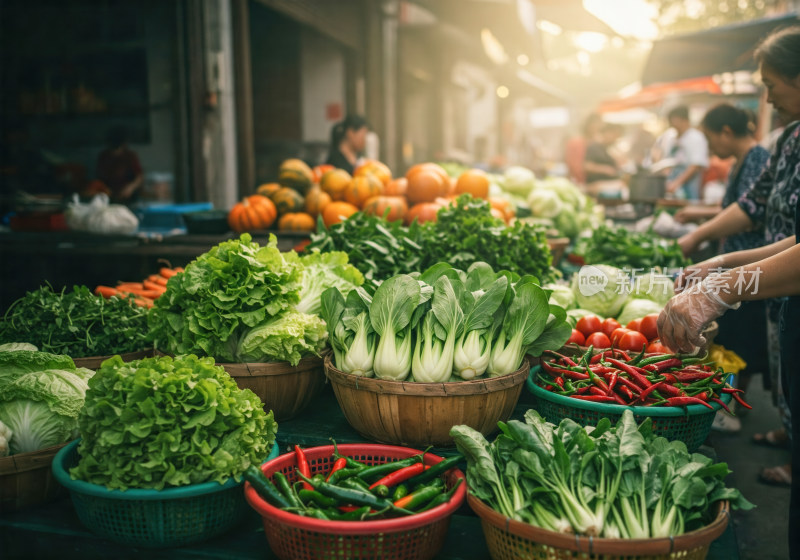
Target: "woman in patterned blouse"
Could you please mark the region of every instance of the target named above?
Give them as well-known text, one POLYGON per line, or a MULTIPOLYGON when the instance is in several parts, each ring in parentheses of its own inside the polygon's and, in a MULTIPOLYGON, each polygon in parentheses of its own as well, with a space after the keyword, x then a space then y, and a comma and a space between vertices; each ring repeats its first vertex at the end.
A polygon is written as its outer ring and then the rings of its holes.
MULTIPOLYGON (((744 301, 771 298, 785 298, 780 308, 780 376, 790 409, 795 418, 800 420, 800 243, 800 100, 800 25, 773 33, 756 50, 763 82, 767 90, 768 98, 787 125, 765 170, 750 192, 740 199, 734 207, 756 226, 763 226, 768 245, 759 248, 723 254, 693 266, 702 280, 671 299, 662 312, 658 320, 659 334, 666 345, 678 351, 687 351, 704 342, 700 333, 709 322, 744 301), (742 283, 741 278, 758 281, 742 283)), ((789 518, 789 542, 791 558, 800 560, 800 421, 791 424, 791 496, 789 518)), ((682 285, 686 278, 679 278, 682 285)))

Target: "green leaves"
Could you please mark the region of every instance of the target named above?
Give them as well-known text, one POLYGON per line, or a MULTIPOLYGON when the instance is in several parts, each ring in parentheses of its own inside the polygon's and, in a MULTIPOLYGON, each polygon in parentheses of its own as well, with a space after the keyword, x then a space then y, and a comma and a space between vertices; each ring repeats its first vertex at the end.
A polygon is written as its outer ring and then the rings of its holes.
POLYGON ((612 228, 602 225, 593 230, 591 237, 581 238, 576 245, 574 253, 582 256, 586 264, 604 264, 631 270, 637 268, 646 272, 654 268, 678 268, 691 263, 683 255, 677 241, 664 239, 651 232, 632 232, 623 227, 612 228))
POLYGON ((246 332, 237 346, 235 361, 243 362, 286 361, 295 367, 304 356, 313 355, 319 356, 325 346, 327 335, 325 322, 316 315, 292 311, 288 311, 278 316, 273 317, 246 332))
POLYGON ((215 366, 213 359, 191 356, 150 358, 126 363, 117 356, 105 361, 89 383, 85 405, 78 418, 82 440, 79 447, 80 461, 70 472, 73 478, 117 489, 150 488, 154 489, 213 481, 222 483, 232 476, 236 478, 251 464, 257 464, 265 459, 274 440, 277 427, 270 412, 265 414, 261 401, 249 389, 241 390, 221 367, 215 366))

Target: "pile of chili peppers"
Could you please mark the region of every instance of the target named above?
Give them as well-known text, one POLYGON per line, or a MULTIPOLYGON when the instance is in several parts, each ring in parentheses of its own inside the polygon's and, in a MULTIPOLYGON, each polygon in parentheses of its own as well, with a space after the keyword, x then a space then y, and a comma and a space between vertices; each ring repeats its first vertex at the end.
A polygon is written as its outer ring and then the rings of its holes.
POLYGON ((613 349, 595 352, 591 346, 582 356, 569 357, 552 351, 545 353, 553 359, 542 359, 542 372, 537 381, 540 386, 549 391, 572 398, 594 402, 632 406, 677 406, 702 405, 713 409, 710 402, 717 403, 730 413, 729 409, 719 397, 728 392, 735 400, 748 409, 753 408, 741 398, 742 390, 731 386, 726 381, 727 374, 720 368, 715 370, 704 362, 706 358, 693 358, 672 354, 647 355, 643 352, 633 357, 621 350, 613 349))
POLYGON ((401 460, 370 466, 340 454, 334 443, 333 466, 327 474, 318 473, 312 476, 307 458, 300 446, 295 446, 297 481, 292 485, 284 473, 277 471, 268 479, 257 466, 250 466, 243 475, 260 496, 275 507, 304 516, 325 520, 342 521, 356 521, 416 514, 433 508, 448 502, 464 479, 460 479, 448 490, 442 476, 461 460, 460 455, 447 458, 432 466, 424 465, 424 453, 401 460))

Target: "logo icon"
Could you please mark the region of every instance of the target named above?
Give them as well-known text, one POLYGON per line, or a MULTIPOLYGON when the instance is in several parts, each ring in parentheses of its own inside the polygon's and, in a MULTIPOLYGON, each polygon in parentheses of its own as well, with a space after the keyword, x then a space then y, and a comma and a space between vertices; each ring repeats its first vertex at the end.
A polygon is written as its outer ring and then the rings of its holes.
POLYGON ((584 296, 592 296, 604 290, 609 281, 608 276, 600 269, 590 265, 582 266, 578 275, 578 291, 584 296))

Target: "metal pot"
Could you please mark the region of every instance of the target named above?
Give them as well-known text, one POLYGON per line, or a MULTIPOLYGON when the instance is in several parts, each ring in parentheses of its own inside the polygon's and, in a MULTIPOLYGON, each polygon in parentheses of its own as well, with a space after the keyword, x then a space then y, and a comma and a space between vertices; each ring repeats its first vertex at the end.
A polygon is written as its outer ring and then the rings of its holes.
POLYGON ((652 201, 664 198, 666 191, 666 176, 662 175, 651 174, 646 171, 640 171, 631 177, 629 187, 629 196, 630 200, 648 200, 652 201))

